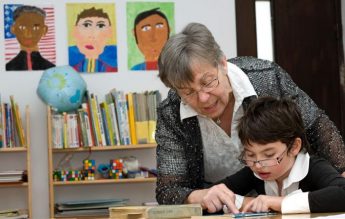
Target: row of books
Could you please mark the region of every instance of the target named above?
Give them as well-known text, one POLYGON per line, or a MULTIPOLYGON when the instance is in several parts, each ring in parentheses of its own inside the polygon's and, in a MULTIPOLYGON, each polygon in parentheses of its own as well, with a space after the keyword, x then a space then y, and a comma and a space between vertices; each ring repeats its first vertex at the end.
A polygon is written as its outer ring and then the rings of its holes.
POLYGON ((20 209, 22 210, 16 209, 7 209, 5 210, 0 210, 0 218, 3 219, 27 219, 28 217, 28 211, 25 209, 20 209))
POLYGON ((53 148, 72 148, 94 146, 102 146, 121 145, 140 144, 155 143, 154 136, 157 116, 156 109, 161 99, 160 91, 148 91, 140 93, 133 93, 131 92, 126 94, 122 91, 111 89, 105 96, 104 101, 100 102, 97 95, 92 93, 86 92, 84 101, 79 109, 75 111, 59 113, 52 109, 51 123, 52 125, 52 142, 53 148))
POLYGON ((0 171, 0 184, 3 183, 13 183, 27 181, 27 172, 23 170, 12 170, 8 171, 0 171))
POLYGON ((4 148, 21 147, 26 146, 26 141, 20 111, 18 105, 14 100, 14 96, 10 96, 10 102, 2 102, 0 95, 0 148, 4 148))

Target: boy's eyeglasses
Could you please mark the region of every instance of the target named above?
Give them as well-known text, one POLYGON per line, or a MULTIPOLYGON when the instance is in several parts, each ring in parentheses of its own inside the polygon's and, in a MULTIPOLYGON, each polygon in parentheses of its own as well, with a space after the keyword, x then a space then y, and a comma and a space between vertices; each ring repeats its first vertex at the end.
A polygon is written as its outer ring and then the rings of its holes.
POLYGON ((243 163, 245 166, 252 167, 257 163, 260 164, 261 167, 268 167, 275 166, 279 164, 280 164, 284 157, 284 155, 287 150, 287 148, 282 152, 283 153, 274 159, 272 159, 256 160, 256 161, 244 159, 239 159, 241 163, 243 163))

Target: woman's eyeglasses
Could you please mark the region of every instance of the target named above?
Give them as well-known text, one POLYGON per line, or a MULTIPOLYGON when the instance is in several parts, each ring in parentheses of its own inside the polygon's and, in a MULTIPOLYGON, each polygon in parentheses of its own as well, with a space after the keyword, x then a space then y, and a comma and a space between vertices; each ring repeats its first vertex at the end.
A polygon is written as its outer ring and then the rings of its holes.
POLYGON ((191 89, 187 92, 179 92, 180 96, 184 99, 189 100, 195 99, 200 91, 206 93, 208 93, 214 90, 218 87, 219 83, 219 76, 218 78, 219 71, 217 66, 217 73, 216 77, 212 78, 210 78, 210 76, 206 74, 203 78, 206 78, 201 80, 204 82, 200 85, 200 89, 198 91, 191 89))

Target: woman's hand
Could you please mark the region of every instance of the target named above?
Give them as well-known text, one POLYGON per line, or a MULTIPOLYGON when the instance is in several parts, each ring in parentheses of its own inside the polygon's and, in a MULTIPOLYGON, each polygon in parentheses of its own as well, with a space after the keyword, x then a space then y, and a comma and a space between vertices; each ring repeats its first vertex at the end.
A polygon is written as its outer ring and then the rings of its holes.
POLYGON ((189 203, 200 203, 204 210, 206 208, 209 213, 213 213, 222 210, 224 205, 227 207, 229 212, 235 213, 239 213, 239 211, 236 207, 235 202, 235 194, 230 190, 223 184, 219 184, 207 189, 197 190, 193 191, 188 197, 186 202, 189 203))
POLYGON ((276 196, 259 195, 259 196, 245 204, 245 205, 243 208, 243 212, 260 212, 272 210, 275 211, 281 211, 281 204, 284 197, 276 196))

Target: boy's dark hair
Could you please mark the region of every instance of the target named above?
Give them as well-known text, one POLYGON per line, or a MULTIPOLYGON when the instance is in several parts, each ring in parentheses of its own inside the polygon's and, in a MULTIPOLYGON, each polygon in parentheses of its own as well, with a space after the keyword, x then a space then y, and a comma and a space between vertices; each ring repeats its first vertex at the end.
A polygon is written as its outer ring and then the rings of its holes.
POLYGON ((95 7, 91 7, 93 8, 85 9, 80 13, 78 14, 77 19, 75 25, 77 25, 80 19, 81 19, 89 17, 98 17, 107 19, 109 23, 110 26, 111 24, 111 22, 107 13, 102 11, 104 10, 102 9, 95 9, 95 7))
POLYGON ((155 14, 161 17, 166 20, 167 24, 168 32, 168 39, 169 37, 170 29, 169 22, 165 14, 158 10, 161 8, 155 8, 153 9, 152 9, 145 11, 142 12, 137 15, 134 22, 134 32, 136 43, 138 43, 136 31, 136 27, 139 22, 144 19, 152 15, 156 15, 155 14))
POLYGON ((309 144, 306 137, 304 125, 301 114, 296 104, 289 98, 278 99, 271 97, 261 97, 251 103, 248 108, 244 113, 243 117, 239 121, 238 130, 240 139, 243 145, 248 145, 252 142, 263 144, 271 143, 277 141, 287 144, 288 152, 292 146, 293 141, 298 137, 301 138, 302 142, 301 151, 304 147, 305 151, 309 151, 309 144))
POLYGON ((13 20, 16 21, 18 17, 19 17, 23 14, 21 13, 33 13, 37 14, 41 16, 45 19, 46 15, 46 12, 42 9, 34 6, 26 5, 22 5, 15 9, 13 13, 13 20))

